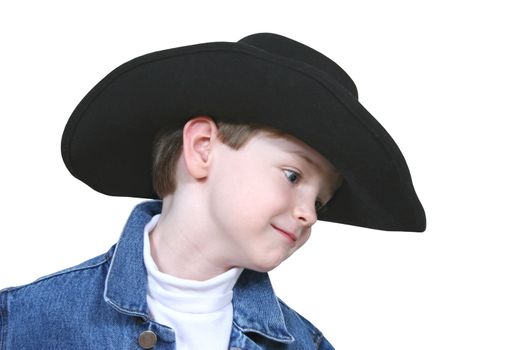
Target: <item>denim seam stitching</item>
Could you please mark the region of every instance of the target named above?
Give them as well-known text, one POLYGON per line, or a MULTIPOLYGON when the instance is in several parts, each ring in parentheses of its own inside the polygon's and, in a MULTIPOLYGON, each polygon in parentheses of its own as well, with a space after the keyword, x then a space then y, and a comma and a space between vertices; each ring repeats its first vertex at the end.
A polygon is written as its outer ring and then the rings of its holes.
POLYGON ((147 321, 151 320, 150 319, 149 315, 143 313, 137 312, 133 312, 125 309, 114 303, 111 298, 107 295, 108 289, 108 283, 113 267, 115 259, 114 258, 117 254, 121 241, 120 239, 116 244, 112 255, 110 264, 107 275, 105 280, 103 297, 105 302, 110 305, 118 311, 124 314, 132 316, 138 316, 147 321))
POLYGON ((2 292, 4 293, 0 293, 0 349, 4 349, 4 344, 5 346, 4 340, 7 340, 7 292, 2 292))
POLYGON ((14 287, 8 288, 7 287, 6 291, 11 292, 16 292, 21 289, 39 284, 41 282, 57 277, 71 273, 78 272, 84 270, 91 269, 102 265, 108 262, 104 257, 104 260, 95 264, 91 265, 74 268, 68 269, 50 274, 39 278, 32 282, 22 285, 14 287))
POLYGON ((320 346, 324 337, 322 334, 318 334, 317 338, 315 339, 316 349, 320 350, 320 346))

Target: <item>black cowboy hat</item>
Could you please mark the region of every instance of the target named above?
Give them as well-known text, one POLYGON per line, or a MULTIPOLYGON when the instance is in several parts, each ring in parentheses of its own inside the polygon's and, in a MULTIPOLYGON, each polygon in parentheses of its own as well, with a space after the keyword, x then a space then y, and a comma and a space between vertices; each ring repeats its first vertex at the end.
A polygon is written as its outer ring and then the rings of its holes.
POLYGON ((152 144, 158 131, 167 127, 181 127, 193 116, 208 115, 217 120, 234 123, 251 123, 267 125, 291 134, 317 150, 341 172, 345 181, 318 219, 322 220, 390 231, 424 231, 426 226, 425 213, 415 192, 407 165, 401 152, 389 134, 358 101, 356 86, 350 77, 333 61, 311 48, 288 38, 270 33, 258 33, 234 42, 212 42, 150 53, 127 62, 112 71, 87 94, 73 112, 65 128, 62 139, 62 157, 69 171, 76 177, 97 191, 110 195, 149 198, 157 198, 152 185, 152 144))

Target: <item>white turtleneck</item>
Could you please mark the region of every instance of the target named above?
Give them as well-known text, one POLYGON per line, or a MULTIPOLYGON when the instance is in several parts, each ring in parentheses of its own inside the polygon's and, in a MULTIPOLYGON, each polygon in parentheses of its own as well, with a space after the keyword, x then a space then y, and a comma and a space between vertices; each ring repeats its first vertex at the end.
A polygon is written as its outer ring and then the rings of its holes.
POLYGON ((228 348, 233 318, 232 298, 233 294, 232 289, 243 270, 242 268, 233 268, 206 281, 201 281, 181 279, 159 271, 151 255, 149 234, 157 224, 160 215, 155 215, 145 227, 144 232, 144 260, 147 272, 148 286, 147 302, 151 317, 157 322, 170 327, 176 332, 176 346, 178 350, 194 349, 223 350, 228 348))

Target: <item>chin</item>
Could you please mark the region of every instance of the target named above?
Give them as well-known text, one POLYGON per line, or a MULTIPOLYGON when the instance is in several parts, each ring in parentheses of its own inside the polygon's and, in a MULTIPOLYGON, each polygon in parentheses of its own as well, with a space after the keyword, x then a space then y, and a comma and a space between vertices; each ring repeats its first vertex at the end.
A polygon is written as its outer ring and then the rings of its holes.
POLYGON ((274 269, 282 263, 287 257, 280 254, 274 253, 276 254, 266 254, 260 257, 256 261, 252 261, 252 266, 248 268, 258 272, 268 272, 274 269))

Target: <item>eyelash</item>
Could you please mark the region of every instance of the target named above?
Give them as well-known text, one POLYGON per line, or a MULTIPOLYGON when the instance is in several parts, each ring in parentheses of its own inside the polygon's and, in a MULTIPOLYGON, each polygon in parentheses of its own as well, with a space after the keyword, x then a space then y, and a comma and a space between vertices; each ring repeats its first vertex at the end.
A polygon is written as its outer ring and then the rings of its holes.
MULTIPOLYGON (((286 169, 284 169, 285 174, 288 172, 294 175, 296 180, 295 181, 295 182, 290 180, 290 177, 289 177, 285 175, 288 180, 290 182, 293 184, 297 184, 297 180, 298 182, 302 177, 302 175, 298 172, 292 170, 286 169)), ((322 211, 324 209, 324 205, 323 204, 320 200, 316 200, 315 205, 316 210, 318 213, 322 211)))

